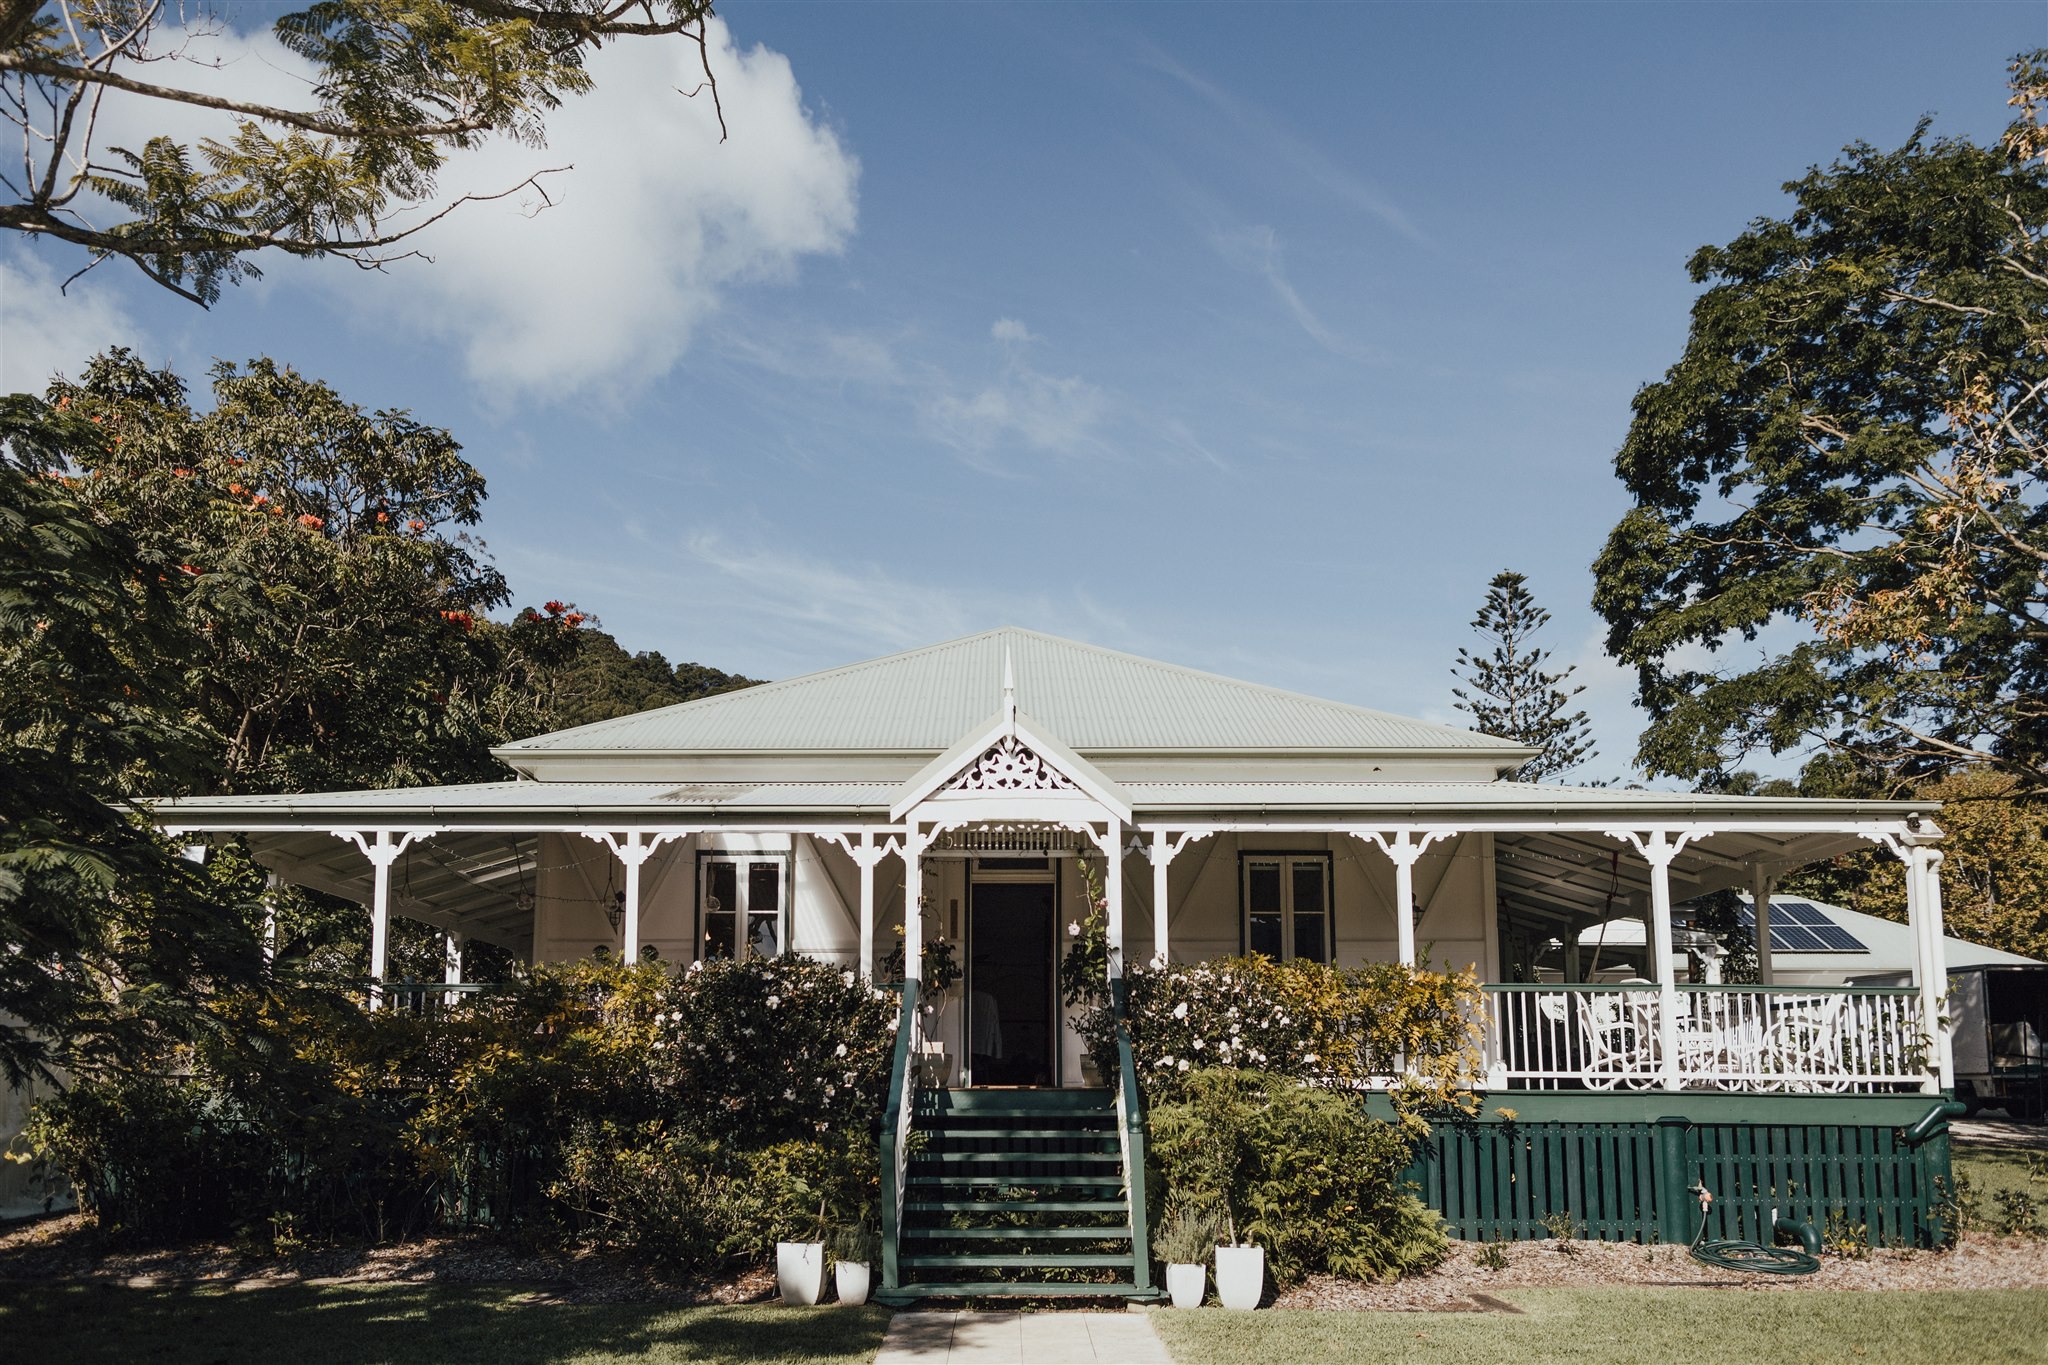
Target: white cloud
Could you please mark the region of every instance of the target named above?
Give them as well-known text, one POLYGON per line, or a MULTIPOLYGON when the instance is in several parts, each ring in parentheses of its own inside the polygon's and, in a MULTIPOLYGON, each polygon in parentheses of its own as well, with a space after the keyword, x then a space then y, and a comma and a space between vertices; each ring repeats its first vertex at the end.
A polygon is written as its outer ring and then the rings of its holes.
POLYGON ((469 204, 416 239, 435 262, 398 264, 372 290, 351 279, 349 297, 458 345, 473 378, 504 397, 549 399, 591 388, 616 396, 664 375, 687 349, 694 331, 737 284, 790 279, 803 256, 838 252, 855 227, 858 162, 806 108, 787 58, 764 47, 737 49, 722 23, 712 24, 711 57, 731 138, 722 145, 709 93, 681 94, 700 85, 693 46, 678 42, 620 40, 591 59, 594 91, 566 104, 549 118, 549 147, 539 151, 499 143, 450 163, 463 191, 501 191, 537 168, 574 166, 543 181, 550 208, 532 191, 499 203, 469 204))
MULTIPOLYGON (((574 167, 543 179, 543 189, 464 206, 393 251, 416 248, 433 259, 400 261, 372 276, 339 259, 314 267, 334 298, 373 327, 408 326, 453 345, 472 376, 501 399, 553 399, 592 388, 615 396, 665 375, 733 286, 789 279, 805 256, 838 252, 855 228, 858 161, 806 107, 787 58, 764 47, 738 48, 722 21, 710 27, 710 56, 731 137, 722 144, 710 93, 683 94, 703 84, 695 45, 681 39, 621 39, 591 56, 592 92, 568 100, 547 118, 548 147, 531 149, 502 139, 449 156, 435 205, 460 194, 499 194, 541 169, 574 167)), ((160 77, 191 88, 279 104, 308 105, 311 70, 264 31, 194 33, 185 60, 163 68, 160 77)), ((215 111, 120 97, 109 100, 96 145, 134 147, 156 132, 186 141, 228 134, 231 122, 215 111)), ((432 205, 394 214, 386 230, 422 220, 432 205)), ((282 281, 290 269, 282 256, 254 261, 282 281)))
POLYGON ((1021 321, 1003 317, 991 327, 991 336, 1002 346, 1006 359, 999 379, 968 392, 942 390, 927 393, 917 402, 921 424, 934 438, 980 463, 999 446, 1017 442, 1035 450, 1066 455, 1103 447, 1098 430, 1110 406, 1103 390, 1079 377, 1048 374, 1025 362, 1020 351, 1025 343, 1039 340, 1021 321))
POLYGON ((64 277, 34 256, 14 252, 12 260, 0 260, 0 393, 42 393, 53 375, 60 371, 75 377, 91 355, 112 345, 140 346, 145 340, 104 279, 89 276, 71 285, 69 293, 59 292, 64 277))

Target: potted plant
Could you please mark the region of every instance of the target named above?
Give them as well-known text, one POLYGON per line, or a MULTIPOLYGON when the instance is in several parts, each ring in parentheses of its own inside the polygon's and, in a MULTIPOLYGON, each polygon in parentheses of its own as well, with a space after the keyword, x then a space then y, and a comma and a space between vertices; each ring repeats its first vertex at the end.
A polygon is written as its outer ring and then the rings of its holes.
POLYGON ((1200 1307, 1206 1291, 1207 1277, 1206 1259, 1216 1250, 1221 1221, 1213 1208, 1177 1191, 1167 1202, 1154 1243, 1154 1255, 1166 1265, 1166 1284, 1174 1307, 1184 1309, 1200 1307))
POLYGON ((866 1303, 871 1289, 873 1267, 879 1257, 880 1239, 872 1225, 863 1222, 841 1226, 835 1229, 829 1245, 838 1300, 844 1305, 857 1306, 866 1303))
POLYGON ((1246 1073, 1217 1068, 1195 1072, 1187 1078, 1177 1102, 1151 1109, 1153 1147, 1165 1169, 1173 1171, 1180 1188, 1216 1212, 1224 1238, 1215 1248, 1215 1275, 1218 1298, 1227 1309, 1255 1309, 1264 1293, 1265 1248, 1241 1243, 1238 1213, 1250 1197, 1255 1164, 1253 1131, 1258 1113, 1268 1104, 1260 1079, 1246 1073))
POLYGON ((821 1197, 816 1218, 810 1222, 813 1239, 800 1241, 777 1241, 777 1281, 780 1297, 785 1304, 807 1306, 818 1304, 823 1296, 826 1259, 822 1231, 824 1223, 824 1203, 821 1197))
POLYGON ((1218 1244, 1215 1249, 1215 1271, 1218 1297, 1225 1309, 1250 1310, 1256 1309, 1263 1295, 1264 1277, 1264 1248, 1257 1245, 1235 1245, 1233 1230, 1231 1244, 1218 1244))

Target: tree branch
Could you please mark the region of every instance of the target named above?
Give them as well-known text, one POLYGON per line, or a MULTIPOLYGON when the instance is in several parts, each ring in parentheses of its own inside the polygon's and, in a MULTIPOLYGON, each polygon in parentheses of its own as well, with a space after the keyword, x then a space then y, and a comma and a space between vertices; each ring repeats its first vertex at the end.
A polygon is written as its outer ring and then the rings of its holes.
POLYGON ((95 84, 133 94, 237 114, 348 140, 441 138, 488 130, 493 124, 487 119, 472 117, 423 124, 396 126, 362 125, 336 121, 331 117, 229 99, 174 87, 137 81, 115 72, 70 65, 9 53, 0 53, 0 71, 14 71, 59 83, 95 84))

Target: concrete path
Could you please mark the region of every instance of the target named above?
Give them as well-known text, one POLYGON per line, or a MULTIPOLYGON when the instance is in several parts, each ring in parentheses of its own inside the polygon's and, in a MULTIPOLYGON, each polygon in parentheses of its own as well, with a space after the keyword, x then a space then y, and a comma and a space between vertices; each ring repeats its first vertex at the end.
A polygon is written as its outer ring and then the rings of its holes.
POLYGON ((2022 1124, 1985 1119, 1951 1121, 1951 1134, 1957 1139, 1970 1142, 2023 1148, 2048 1149, 2048 1126, 2022 1124))
POLYGON ((1148 1316, 1137 1312, 947 1312, 899 1312, 893 1316, 875 1365, 1173 1365, 1148 1316))

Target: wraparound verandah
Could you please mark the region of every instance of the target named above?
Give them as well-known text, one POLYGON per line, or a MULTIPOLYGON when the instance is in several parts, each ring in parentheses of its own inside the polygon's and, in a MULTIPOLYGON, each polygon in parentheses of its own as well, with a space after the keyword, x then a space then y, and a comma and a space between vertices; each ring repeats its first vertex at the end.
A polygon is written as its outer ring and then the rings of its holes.
MULTIPOLYGON (((541 838, 562 835, 600 849, 618 873, 616 948, 630 958, 641 951, 642 873, 661 852, 708 836, 745 844, 745 835, 785 839, 813 855, 793 859, 793 874, 849 872, 856 948, 848 963, 875 976, 881 898, 900 906, 988 852, 1037 848, 1055 858, 1079 849, 1117 861, 1124 875, 1105 879, 1112 974, 1134 953, 1156 961, 1215 954, 1216 932, 1177 937, 1201 891, 1196 855, 1230 844, 1243 857, 1314 841, 1358 872, 1349 890, 1332 875, 1329 953, 1338 960, 1418 960, 1456 857, 1484 864, 1476 910, 1483 926, 1497 926, 1497 912, 1552 918, 1564 929, 1631 906, 1651 924, 1651 981, 1640 985, 1489 982, 1485 1082, 1490 1089, 1719 1090, 1822 1094, 1944 1089, 1948 1082, 1946 1039, 1926 1026, 1940 1019, 1941 947, 1937 830, 1913 814, 1877 819, 1629 819, 1613 814, 1393 820, 1370 813, 1312 818, 1149 818, 990 823, 946 815, 899 820, 763 817, 658 822, 643 810, 590 811, 567 818, 349 821, 175 821, 182 830, 246 833, 281 877, 362 901, 371 911, 372 1004, 384 1001, 389 918, 395 913, 438 925, 451 936, 443 990, 460 982, 460 935, 502 942, 532 952, 532 909, 515 889, 541 838), (1875 843, 1902 858, 1918 956, 1915 986, 1893 990, 1770 986, 1768 934, 1771 879, 1812 859, 1875 843), (1753 891, 1759 911, 1760 987, 1680 984, 1673 970, 1673 899, 1733 885, 1753 891), (1381 900, 1393 934, 1359 936, 1345 896, 1381 900), (406 859, 434 851, 423 876, 406 859), (1126 943, 1127 919, 1145 926, 1126 943)), ((916 975, 924 916, 904 918, 906 972, 916 975)), ((1241 874, 1233 914, 1239 951, 1248 932, 1241 874)), ((1501 975, 1497 940, 1476 958, 1483 976, 1501 975)))

